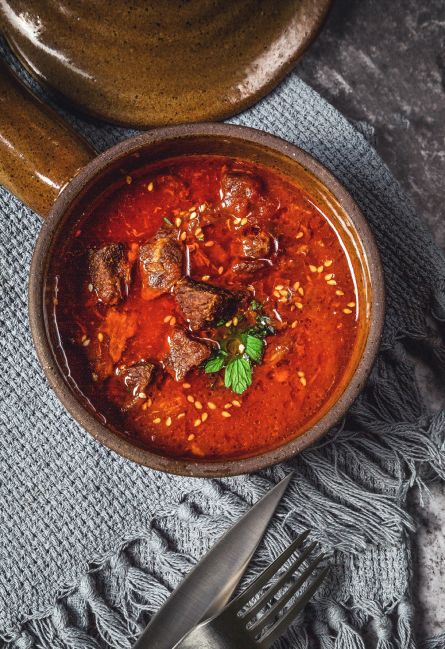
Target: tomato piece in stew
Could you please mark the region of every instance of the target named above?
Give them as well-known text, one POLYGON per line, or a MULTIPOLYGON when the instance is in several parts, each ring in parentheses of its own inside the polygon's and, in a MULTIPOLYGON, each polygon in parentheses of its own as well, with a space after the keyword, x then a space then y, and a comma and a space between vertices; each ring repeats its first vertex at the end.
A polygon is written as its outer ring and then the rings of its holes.
POLYGON ((93 409, 107 424, 143 447, 177 458, 218 459, 249 456, 276 447, 303 432, 335 398, 355 350, 359 323, 358 297, 351 262, 338 233, 308 192, 278 173, 247 161, 204 155, 180 157, 142 168, 135 176, 124 176, 82 215, 65 245, 54 274, 55 317, 70 376, 93 409))

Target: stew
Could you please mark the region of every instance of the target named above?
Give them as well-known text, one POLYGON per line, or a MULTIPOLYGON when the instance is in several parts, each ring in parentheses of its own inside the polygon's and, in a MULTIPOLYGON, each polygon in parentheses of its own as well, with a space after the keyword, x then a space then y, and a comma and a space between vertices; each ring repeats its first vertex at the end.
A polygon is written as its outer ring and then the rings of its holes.
POLYGON ((360 319, 359 298, 351 260, 340 236, 313 197, 285 176, 252 162, 215 156, 198 155, 180 157, 142 168, 133 176, 123 176, 83 213, 65 243, 51 280, 55 319, 70 376, 96 414, 111 427, 152 451, 180 458, 217 459, 248 456, 273 448, 302 433, 337 397, 356 346, 360 319))

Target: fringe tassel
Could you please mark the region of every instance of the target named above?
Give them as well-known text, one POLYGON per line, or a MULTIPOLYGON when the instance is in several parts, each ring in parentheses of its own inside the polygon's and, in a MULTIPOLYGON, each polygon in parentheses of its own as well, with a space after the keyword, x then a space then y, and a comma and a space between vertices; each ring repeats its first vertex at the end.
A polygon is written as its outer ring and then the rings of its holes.
POLYGON ((397 629, 399 640, 400 649, 416 649, 416 645, 412 630, 413 607, 409 601, 403 601, 399 603, 397 610, 398 614, 398 620, 397 629))
POLYGON ((421 644, 421 649, 445 649, 445 633, 438 635, 425 641, 421 644))

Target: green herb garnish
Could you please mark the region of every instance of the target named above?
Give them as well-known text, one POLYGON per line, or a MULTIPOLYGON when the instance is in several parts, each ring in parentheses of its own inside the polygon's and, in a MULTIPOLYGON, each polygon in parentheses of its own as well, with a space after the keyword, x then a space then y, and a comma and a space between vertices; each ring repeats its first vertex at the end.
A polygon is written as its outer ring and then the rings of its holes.
POLYGON ((245 352, 251 359, 257 363, 261 361, 263 353, 264 347, 264 340, 255 336, 251 334, 244 334, 242 338, 245 346, 245 352))
POLYGON ((165 222, 172 227, 173 227, 173 223, 166 217, 163 217, 164 222, 165 222))
POLYGON ((244 356, 234 358, 229 361, 225 369, 224 382, 226 387, 232 389, 235 393, 240 394, 244 392, 252 383, 252 367, 250 361, 244 356))
POLYGON ((219 350, 216 355, 212 356, 206 363, 204 368, 206 373, 212 373, 220 371, 223 367, 226 359, 227 353, 222 350, 219 350))
POLYGON ((264 338, 274 333, 274 329, 270 324, 270 320, 263 312, 262 305, 254 300, 250 306, 252 311, 255 311, 255 323, 246 328, 244 317, 240 316, 237 320, 244 323, 239 327, 229 330, 229 335, 219 341, 219 348, 204 365, 204 370, 207 374, 214 373, 224 370, 224 385, 238 394, 243 393, 252 383, 253 364, 261 362, 265 345, 264 338))

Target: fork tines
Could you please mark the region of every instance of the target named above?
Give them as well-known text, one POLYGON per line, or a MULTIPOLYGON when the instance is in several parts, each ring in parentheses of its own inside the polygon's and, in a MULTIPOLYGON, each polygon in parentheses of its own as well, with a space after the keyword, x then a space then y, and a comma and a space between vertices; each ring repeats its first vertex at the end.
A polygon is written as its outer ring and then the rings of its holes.
POLYGON ((326 555, 320 554, 311 560, 307 567, 296 580, 292 579, 317 546, 316 542, 311 544, 300 553, 284 571, 282 575, 268 587, 265 592, 261 592, 264 587, 278 572, 282 567, 303 544, 308 535, 309 531, 303 531, 286 549, 283 553, 279 556, 237 597, 228 605, 228 610, 238 616, 245 626, 246 630, 259 647, 266 649, 283 633, 317 590, 327 573, 327 568, 322 569, 316 577, 291 605, 288 609, 283 610, 288 603, 308 581, 326 555), (246 608, 249 602, 260 595, 250 606, 246 608), (276 600, 272 600, 276 594, 280 593, 276 600), (257 616, 264 609, 263 613, 257 616))

